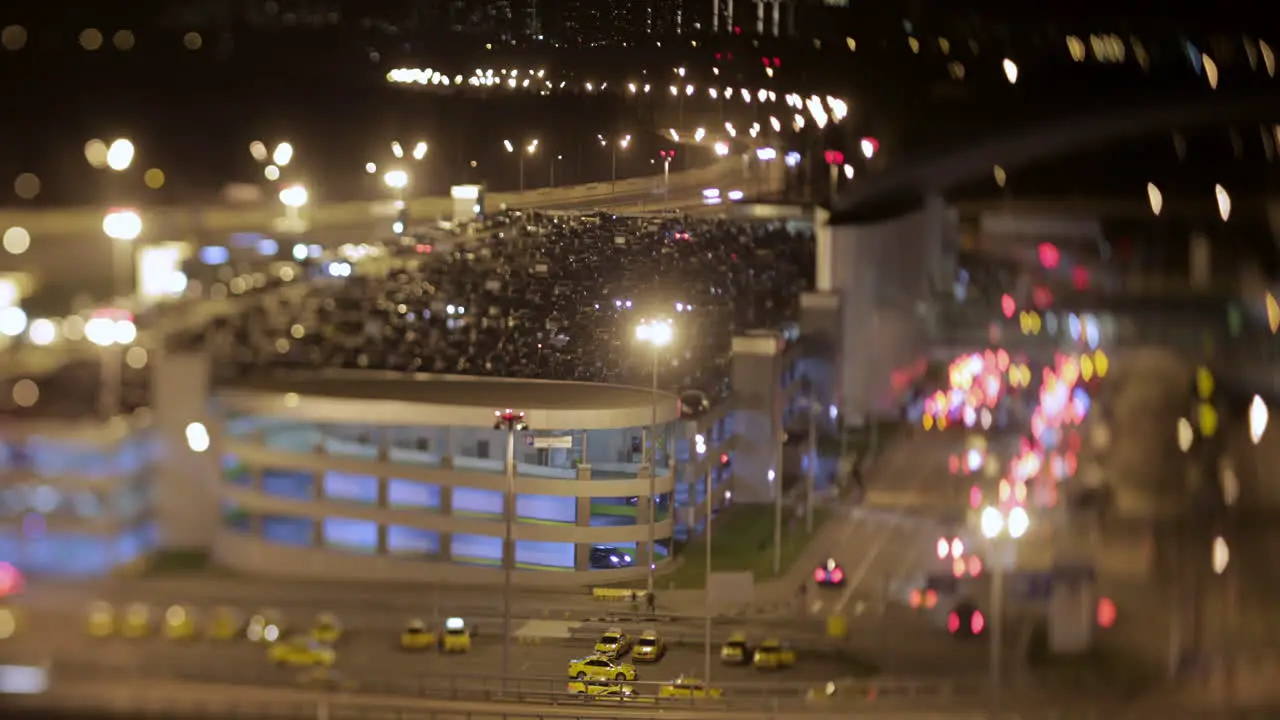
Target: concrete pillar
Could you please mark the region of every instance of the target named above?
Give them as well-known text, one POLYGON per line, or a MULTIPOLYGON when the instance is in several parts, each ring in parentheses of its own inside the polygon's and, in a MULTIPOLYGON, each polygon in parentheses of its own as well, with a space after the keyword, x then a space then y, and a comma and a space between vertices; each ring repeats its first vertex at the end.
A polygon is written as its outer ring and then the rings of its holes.
POLYGON ((781 443, 782 439, 781 336, 772 332, 759 332, 733 338, 731 372, 732 384, 736 388, 733 427, 736 443, 732 456, 732 469, 735 492, 740 502, 765 503, 773 501, 774 487, 767 477, 771 469, 780 475, 782 467, 781 443))
POLYGON ((764 0, 755 0, 756 10, 756 32, 757 36, 762 36, 765 32, 765 15, 764 0))
MULTIPOLYGON (((576 527, 589 527, 591 523, 591 498, 580 496, 576 499, 576 527)), ((590 569, 590 544, 584 543, 575 543, 575 570, 582 571, 590 569)), ((591 478, 591 465, 579 465, 577 469, 578 476, 577 480, 581 482, 589 482, 591 478)))
POLYGON ((712 10, 712 33, 719 33, 719 21, 720 9, 719 0, 711 0, 712 10))
MULTIPOLYGON (((647 539, 647 529, 653 509, 652 500, 648 495, 642 493, 636 506, 636 521, 638 526, 645 528, 644 535, 647 539)), ((637 543, 635 563, 642 567, 647 567, 648 563, 652 562, 652 549, 646 540, 637 543)), ((638 472, 638 476, 647 480, 650 471, 648 465, 641 465, 638 472)))
POLYGON ((160 548, 170 550, 206 550, 213 545, 221 522, 219 492, 222 485, 220 461, 222 438, 215 434, 211 448, 206 453, 194 453, 186 442, 186 427, 193 422, 202 422, 209 428, 212 424, 207 416, 209 372, 209 357, 203 353, 171 352, 156 348, 151 355, 152 406, 155 432, 159 443, 158 457, 153 472, 152 495, 160 548))
POLYGON ((829 223, 830 211, 820 207, 814 207, 813 225, 815 236, 815 288, 820 293, 830 292, 835 289, 835 258, 833 254, 832 235, 832 229, 829 223))
POLYGON ((450 427, 447 426, 443 428, 443 442, 440 450, 441 456, 441 467, 444 469, 452 469, 453 465, 454 447, 454 435, 450 427))
POLYGON ((772 0, 772 35, 777 38, 780 34, 780 10, 781 0, 772 0))
MULTIPOLYGON (((378 484, 377 506, 380 508, 387 508, 389 503, 388 497, 389 485, 388 478, 384 477, 378 477, 378 484)), ((388 525, 379 523, 378 527, 377 548, 378 554, 383 555, 387 554, 388 550, 388 525)))

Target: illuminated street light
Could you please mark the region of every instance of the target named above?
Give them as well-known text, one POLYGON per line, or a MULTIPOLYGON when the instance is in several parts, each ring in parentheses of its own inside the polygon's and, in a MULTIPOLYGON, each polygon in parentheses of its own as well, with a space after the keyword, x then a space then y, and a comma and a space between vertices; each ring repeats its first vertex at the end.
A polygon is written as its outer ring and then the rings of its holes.
POLYGON ((285 167, 290 163, 294 155, 294 147, 288 142, 281 142, 275 148, 272 154, 272 163, 279 167, 285 167))
POLYGON ((113 141, 107 150, 106 163, 108 168, 117 172, 122 172, 130 167, 135 156, 135 146, 130 140, 122 138, 113 141))
POLYGON ((989 560, 994 570, 991 588, 991 612, 992 642, 989 658, 992 694, 992 717, 999 717, 1002 691, 1001 664, 1004 603, 1004 576, 1007 563, 1005 555, 997 542, 1002 537, 1014 540, 1023 537, 1029 528, 1030 519, 1025 509, 1019 505, 1004 513, 996 507, 986 506, 980 516, 980 525, 983 536, 988 540, 992 552, 989 560))
POLYGON ((383 179, 385 184, 389 187, 398 190, 402 190, 407 187, 409 181, 409 177, 407 172, 403 170, 390 170, 384 174, 383 179))
POLYGON ((282 204, 295 210, 304 206, 308 203, 309 195, 305 186, 296 184, 283 188, 279 193, 279 198, 282 204))
POLYGON ((1228 544, 1224 537, 1219 536, 1214 539, 1212 546, 1211 562, 1214 573, 1220 575, 1224 573, 1230 561, 1230 552, 1228 544))
POLYGON ((1010 59, 1006 58, 1002 61, 1002 65, 1007 81, 1011 84, 1017 84, 1019 73, 1018 65, 1010 59))
POLYGON ((114 210, 104 216, 102 226, 103 232, 111 239, 128 242, 134 240, 141 234, 143 227, 143 222, 139 214, 133 210, 114 210))
POLYGON ((714 146, 714 152, 719 157, 725 157, 729 154, 730 150, 728 143, 721 141, 717 141, 714 146))
POLYGON ((644 452, 642 464, 647 470, 649 479, 648 502, 647 590, 651 595, 654 591, 655 574, 654 549, 656 538, 656 468, 654 467, 657 442, 657 430, 659 370, 659 357, 661 349, 671 344, 674 337, 674 328, 669 320, 642 321, 635 329, 636 340, 651 345, 652 353, 651 417, 642 446, 644 452))
POLYGON ((1189 451, 1194 441, 1194 430, 1189 419, 1185 417, 1180 417, 1177 422, 1176 428, 1178 445, 1180 450, 1185 453, 1189 451))
POLYGON ((1231 199, 1226 189, 1220 184, 1216 184, 1214 190, 1220 217, 1225 223, 1230 218, 1232 207, 1231 199))
POLYGON ((414 147, 412 154, 414 160, 422 160, 426 155, 428 151, 428 144, 424 141, 419 141, 414 147))
POLYGON ((1163 205, 1163 199, 1162 194, 1158 187, 1153 183, 1147 183, 1147 192, 1150 206, 1154 215, 1159 216, 1161 213, 1163 205))
POLYGON ((192 422, 187 425, 185 429, 185 435, 189 449, 193 452, 198 453, 202 453, 208 450, 211 444, 211 439, 208 431, 204 424, 199 422, 192 422))
POLYGON ((1249 429, 1252 442, 1255 446, 1259 443, 1263 436, 1269 420, 1269 412, 1265 401, 1258 395, 1254 395, 1250 406, 1249 415, 1249 429))

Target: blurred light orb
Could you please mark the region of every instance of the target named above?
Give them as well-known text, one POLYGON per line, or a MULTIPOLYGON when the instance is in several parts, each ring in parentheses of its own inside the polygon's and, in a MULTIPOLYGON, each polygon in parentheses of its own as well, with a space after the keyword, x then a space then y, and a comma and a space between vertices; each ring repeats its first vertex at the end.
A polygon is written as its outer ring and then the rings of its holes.
POLYGON ((94 138, 86 142, 84 148, 84 155, 89 165, 95 169, 105 169, 108 164, 108 147, 106 143, 100 139, 94 138))
POLYGON ((294 148, 289 142, 282 142, 276 146, 272 154, 272 162, 276 165, 281 167, 286 166, 291 162, 294 154, 294 148))
POLYGON ((264 177, 269 181, 277 181, 280 177, 280 169, 275 165, 268 165, 264 170, 264 177))
POLYGON ((128 349, 125 354, 125 362, 131 368, 136 370, 144 368, 150 359, 147 351, 144 347, 138 346, 133 346, 128 349))
POLYGON ((192 422, 187 425, 185 429, 185 435, 189 447, 193 452, 202 453, 209 449, 211 441, 207 428, 201 422, 192 422))
POLYGON ((30 379, 21 379, 12 387, 12 398, 15 404, 20 407, 27 408, 33 407, 39 400, 40 393, 39 388, 35 381, 30 379))
POLYGON ((26 172, 17 176, 14 183, 14 192, 21 198, 25 200, 31 200, 35 198, 41 190, 42 186, 40 179, 33 173, 26 172))
POLYGON ((144 174, 144 183, 149 189, 158 190, 162 188, 166 181, 166 177, 163 171, 158 168, 150 168, 144 174))
POLYGON ((29 233, 25 228, 15 226, 7 229, 3 235, 2 242, 4 250, 14 255, 20 255, 26 252, 30 247, 31 241, 31 237, 29 233))
POLYGON ((121 138, 113 141, 108 148, 106 158, 106 166, 114 171, 120 172, 126 170, 132 164, 136 151, 134 144, 129 139, 121 138))
POLYGON ((30 323, 28 331, 28 336, 32 343, 38 346, 46 346, 51 344, 56 340, 58 331, 57 327, 52 320, 45 318, 38 318, 30 323))
POLYGON ((9 337, 16 337, 22 334, 26 331, 28 323, 27 315, 22 308, 15 306, 11 306, 0 310, 0 334, 9 337))
POLYGON ((97 28, 86 28, 79 33, 78 42, 83 49, 89 51, 96 51, 100 49, 104 41, 102 33, 97 28))
POLYGON ((185 34, 183 38, 183 44, 186 49, 194 51, 200 49, 203 44, 202 36, 197 32, 192 31, 185 34))
POLYGON ((116 32, 113 36, 113 43, 117 50, 126 51, 133 49, 136 39, 131 30, 123 29, 116 32))
POLYGON ((0 33, 0 43, 7 51, 17 51, 24 48, 28 38, 28 34, 25 28, 20 25, 8 25, 0 33))
POLYGON ((136 211, 130 210, 118 210, 107 213, 104 217, 102 227, 105 234, 112 239, 124 241, 133 241, 141 234, 143 227, 142 219, 136 211))
POLYGON ((250 143, 249 150, 252 157, 259 162, 263 162, 267 161, 269 154, 265 144, 260 141, 256 140, 250 143))

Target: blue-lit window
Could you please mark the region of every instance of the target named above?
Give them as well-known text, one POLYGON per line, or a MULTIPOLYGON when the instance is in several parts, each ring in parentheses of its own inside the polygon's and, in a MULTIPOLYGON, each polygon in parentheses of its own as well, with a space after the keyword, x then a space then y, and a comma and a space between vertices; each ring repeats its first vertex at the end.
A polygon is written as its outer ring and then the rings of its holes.
POLYGON ((264 540, 278 544, 298 546, 311 546, 315 535, 315 522, 307 518, 268 515, 262 517, 262 536, 264 540))
POLYGON ((404 479, 390 478, 388 482, 387 502, 389 507, 436 509, 440 508, 441 493, 438 485, 404 479))
POLYGON ((322 435, 318 428, 305 425, 281 425, 266 428, 263 432, 265 445, 270 448, 287 452, 302 454, 314 453, 321 443, 322 435))
POLYGON ((516 561, 518 566, 532 568, 570 569, 575 568, 575 544, 570 542, 518 541, 515 545, 516 561))
POLYGON ((316 478, 314 473, 306 471, 266 468, 262 470, 263 482, 262 491, 268 494, 301 500, 309 500, 314 499, 315 482, 316 478))
POLYGON ((501 516, 503 512, 504 497, 502 491, 460 487, 453 489, 452 506, 452 512, 456 515, 501 516))
POLYGON ((378 536, 378 527, 375 522, 348 518, 328 518, 323 521, 322 534, 324 543, 329 546, 357 552, 373 552, 377 550, 378 536))
POLYGON ((393 525, 387 527, 387 553, 398 555, 433 555, 439 553, 439 534, 435 531, 413 527, 393 525))
POLYGON ((501 565, 503 539, 495 536, 469 535, 465 534, 456 534, 452 536, 451 547, 451 556, 454 561, 484 564, 501 565))
POLYGON ((564 496, 531 495, 519 495, 516 500, 517 518, 523 521, 530 520, 559 523, 576 523, 577 507, 577 497, 564 496))
POLYGON ((327 471, 323 477, 325 499, 372 504, 378 501, 378 478, 374 476, 345 473, 334 471, 327 471))

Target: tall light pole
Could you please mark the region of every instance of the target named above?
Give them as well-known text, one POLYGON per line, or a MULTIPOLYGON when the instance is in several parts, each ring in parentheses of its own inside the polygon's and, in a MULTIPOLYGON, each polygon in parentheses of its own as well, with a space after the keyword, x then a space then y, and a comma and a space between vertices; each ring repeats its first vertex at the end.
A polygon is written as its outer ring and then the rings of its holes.
POLYGON ((528 429, 524 413, 506 409, 501 411, 495 411, 494 430, 505 430, 507 434, 505 473, 506 478, 504 498, 504 535, 502 565, 504 573, 503 590, 503 640, 502 673, 504 689, 510 674, 511 604, 512 575, 515 568, 515 549, 513 537, 513 527, 516 515, 515 479, 516 473, 515 448, 515 435, 528 429))
POLYGON ((519 190, 523 193, 525 189, 524 174, 524 162, 526 154, 531 156, 536 153, 539 142, 537 139, 533 139, 517 153, 517 150, 510 140, 504 140, 503 143, 504 148, 508 153, 517 154, 518 159, 519 177, 519 190))
POLYGON ((300 184, 295 184, 284 187, 279 191, 278 198, 285 207, 285 216, 282 223, 279 223, 279 229, 288 232, 300 234, 306 230, 306 224, 300 216, 300 209, 309 202, 309 193, 306 187, 300 184))
POLYGON ((85 338, 102 350, 102 357, 100 361, 100 376, 99 409, 104 418, 109 419, 119 414, 121 399, 124 347, 133 343, 137 336, 137 328, 131 319, 103 314, 94 317, 85 324, 85 338))
POLYGON ((611 142, 602 135, 596 135, 602 147, 608 146, 611 150, 611 191, 616 191, 617 173, 617 154, 619 149, 624 150, 628 150, 631 140, 631 135, 628 134, 616 139, 616 142, 611 142))
POLYGON ((990 686, 991 717, 1000 718, 1002 697, 1002 647, 1004 600, 1004 577, 1007 558, 1005 551, 1011 546, 999 541, 1003 538, 1016 540, 1025 534, 1030 524, 1028 513, 1022 506, 1013 507, 1006 513, 995 507, 988 506, 981 512, 980 521, 982 535, 987 539, 994 571, 991 588, 991 617, 992 635, 990 657, 990 686))
POLYGON ((655 567, 654 551, 656 538, 656 460, 659 368, 659 352, 673 341, 674 330, 670 320, 643 321, 635 330, 637 340, 651 346, 652 352, 651 416, 647 440, 644 444, 643 465, 647 467, 649 482, 647 506, 648 510, 647 589, 650 594, 654 593, 655 567))
POLYGON ((135 209, 112 209, 104 215, 102 223, 103 232, 112 242, 113 280, 113 290, 117 297, 127 297, 132 295, 128 280, 134 256, 134 242, 142 233, 144 226, 142 218, 135 209))
POLYGON ((712 661, 712 627, 713 607, 710 584, 712 571, 712 511, 713 485, 712 474, 709 470, 706 476, 705 506, 704 510, 705 560, 704 599, 705 607, 704 630, 704 681, 710 688, 712 661))

